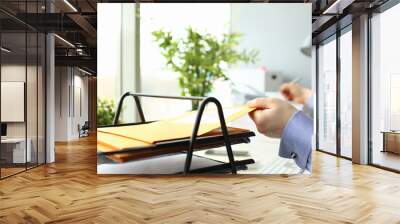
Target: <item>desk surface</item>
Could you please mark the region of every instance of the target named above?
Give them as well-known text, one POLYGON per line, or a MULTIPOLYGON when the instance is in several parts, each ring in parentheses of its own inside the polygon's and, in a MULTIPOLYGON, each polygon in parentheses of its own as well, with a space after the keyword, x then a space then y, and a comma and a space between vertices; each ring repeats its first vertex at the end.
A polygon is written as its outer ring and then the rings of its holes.
MULTIPOLYGON (((1 143, 6 143, 4 144, 9 143, 14 144, 18 143, 25 142, 26 139, 24 138, 4 138, 6 139, 1 139, 1 143)), ((28 141, 30 141, 29 137, 27 140, 28 141)))
POLYGON ((400 131, 381 131, 381 133, 388 134, 400 134, 400 131))

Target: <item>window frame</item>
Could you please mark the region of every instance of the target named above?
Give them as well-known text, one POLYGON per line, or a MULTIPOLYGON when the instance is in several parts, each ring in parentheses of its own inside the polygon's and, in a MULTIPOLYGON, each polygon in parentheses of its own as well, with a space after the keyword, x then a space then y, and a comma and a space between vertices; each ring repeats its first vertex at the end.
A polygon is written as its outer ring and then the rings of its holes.
MULTIPOLYGON (((0 165, 0 180, 2 180, 27 171, 34 168, 38 167, 47 163, 47 104, 47 55, 48 33, 37 29, 9 14, 10 18, 20 22, 22 24, 23 30, 13 31, 5 31, 0 29, 0 45, 2 45, 2 35, 8 33, 19 33, 24 35, 24 50, 25 69, 24 67, 25 77, 24 110, 24 134, 23 138, 25 142, 25 166, 19 171, 6 175, 2 172, 2 168, 0 165), (28 134, 28 113, 27 106, 28 98, 27 100, 28 70, 28 34, 33 34, 36 38, 36 42, 34 40, 36 57, 33 63, 36 68, 33 73, 36 77, 36 91, 34 92, 36 99, 36 121, 34 121, 32 125, 36 125, 36 136, 31 137, 36 139, 36 148, 31 149, 33 153, 36 150, 36 157, 34 163, 30 162, 27 162, 28 134), (42 160, 39 160, 39 120, 43 123, 43 137, 43 144, 41 150, 42 154, 40 156, 42 160), (41 99, 43 104, 39 105, 39 67, 42 66, 41 77, 42 75, 42 82, 44 90, 42 93, 43 98, 41 99), (43 116, 39 115, 39 106, 43 109, 43 116), (40 64, 39 56, 43 59, 43 64, 40 64), (40 49, 39 45, 40 41, 42 45, 40 49), (41 56, 39 52, 44 53, 41 56)), ((2 80, 2 69, 3 63, 2 53, 0 53, 0 83, 2 80)), ((38 0, 33 3, 36 3, 36 11, 39 12, 39 2, 44 2, 38 0)), ((22 1, 25 3, 25 12, 28 13, 27 8, 26 1, 22 1)), ((0 159, 1 157, 2 147, 0 143, 0 159)), ((45 12, 48 12, 48 7, 45 7, 45 12)), ((8 14, 8 12, 2 9, 4 13, 8 14)), ((0 104, 0 110, 2 109, 0 104)), ((1 91, 1 84, 0 89, 1 91)))
POLYGON ((341 119, 340 115, 341 109, 340 107, 341 103, 340 91, 341 77, 341 69, 340 62, 341 58, 340 51, 340 41, 341 36, 347 33, 352 31, 352 23, 350 23, 343 27, 344 28, 337 29, 337 31, 331 35, 319 41, 316 45, 316 77, 315 81, 316 91, 316 110, 315 108, 316 114, 316 151, 322 152, 331 155, 348 160, 352 160, 352 158, 342 155, 341 150, 341 119), (319 88, 320 88, 319 84, 320 76, 319 72, 320 60, 319 49, 321 45, 328 43, 332 41, 336 41, 336 102, 336 152, 334 153, 328 151, 320 148, 319 135, 320 137, 319 118, 320 117, 319 104, 320 99, 319 92, 319 88))

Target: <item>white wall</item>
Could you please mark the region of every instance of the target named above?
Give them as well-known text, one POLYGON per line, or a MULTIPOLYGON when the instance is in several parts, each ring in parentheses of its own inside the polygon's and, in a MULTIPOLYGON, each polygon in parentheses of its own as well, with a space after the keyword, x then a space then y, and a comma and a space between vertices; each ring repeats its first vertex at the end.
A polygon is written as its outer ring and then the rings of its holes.
POLYGON ((69 67, 56 67, 55 110, 55 141, 67 141, 79 138, 78 125, 83 125, 85 121, 88 121, 88 78, 84 76, 79 70, 69 67), (80 114, 80 108, 82 111, 80 114))
POLYGON ((88 77, 86 76, 81 76, 83 75, 79 71, 75 70, 74 77, 74 91, 75 96, 73 96, 74 98, 74 103, 75 105, 73 110, 75 110, 73 114, 73 118, 71 122, 71 128, 72 126, 71 134, 73 138, 75 138, 79 137, 78 126, 78 124, 82 126, 86 120, 87 122, 88 120, 88 104, 89 106, 88 99, 88 77))
MULTIPOLYGON (((25 65, 10 64, 6 65, 2 65, 1 70, 1 81, 5 81, 5 82, 9 81, 14 82, 14 81, 26 83, 26 70, 30 74, 34 72, 36 73, 36 67, 31 66, 25 67, 25 65)), ((7 122, 7 133, 8 137, 25 137, 25 130, 26 122, 7 122)), ((37 115, 32 113, 28 113, 27 116, 28 122, 30 122, 27 129, 37 129, 30 123, 34 120, 36 124, 37 115)), ((28 96, 27 103, 29 103, 36 99, 36 88, 31 93, 28 91, 27 96, 28 96)), ((7 110, 10 108, 1 108, 1 110, 7 110)), ((31 84, 32 80, 31 79, 29 85, 33 85, 31 84)), ((33 84, 36 86, 36 82, 33 84)), ((30 111, 29 109, 26 110, 30 111)), ((27 89, 28 90, 32 89, 27 89)), ((35 107, 36 109, 36 104, 35 107)))
POLYGON ((55 72, 55 129, 55 141, 64 141, 68 139, 68 126, 67 121, 69 116, 68 112, 69 102, 68 104, 69 97, 68 92, 69 84, 68 67, 56 67, 55 72))
MULTIPOLYGON (((311 58, 304 55, 299 51, 307 37, 311 36, 311 4, 271 4, 255 3, 251 4, 245 3, 243 4, 231 4, 231 30, 234 32, 239 32, 244 35, 241 43, 241 47, 247 49, 260 49, 260 59, 259 64, 266 67, 268 71, 279 75, 283 75, 287 81, 301 77, 301 83, 311 88, 311 58)), ((309 44, 311 48, 311 38, 309 44)))

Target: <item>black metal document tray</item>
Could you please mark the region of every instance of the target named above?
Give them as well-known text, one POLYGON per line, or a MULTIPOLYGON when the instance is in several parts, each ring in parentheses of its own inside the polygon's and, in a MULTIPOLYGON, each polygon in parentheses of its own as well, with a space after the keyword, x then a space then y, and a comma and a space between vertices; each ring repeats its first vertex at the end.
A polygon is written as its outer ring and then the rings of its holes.
POLYGON ((140 102, 139 97, 150 97, 187 100, 195 100, 202 101, 199 108, 191 137, 189 138, 158 142, 149 146, 137 148, 127 148, 122 150, 106 152, 98 152, 98 156, 106 156, 115 160, 121 159, 121 162, 157 156, 185 152, 187 153, 185 167, 183 173, 196 172, 206 172, 215 171, 221 169, 229 169, 235 175, 238 168, 246 168, 246 165, 254 163, 254 159, 235 161, 231 146, 232 144, 250 143, 250 137, 255 136, 254 132, 247 130, 235 128, 228 128, 225 121, 221 104, 216 98, 212 97, 203 98, 201 97, 186 97, 164 96, 151 95, 127 92, 120 99, 114 120, 114 125, 103 127, 115 127, 129 125, 137 125, 147 123, 140 102), (225 146, 227 150, 227 155, 229 159, 229 163, 226 163, 213 167, 204 168, 200 170, 190 170, 191 162, 194 150, 195 151, 203 150, 223 146, 225 146), (204 136, 196 136, 200 125, 202 115, 206 106, 209 103, 214 103, 217 107, 218 114, 221 126, 219 130, 215 130, 204 136), (128 96, 133 96, 137 107, 141 122, 128 124, 118 124, 118 122, 124 100, 128 96))

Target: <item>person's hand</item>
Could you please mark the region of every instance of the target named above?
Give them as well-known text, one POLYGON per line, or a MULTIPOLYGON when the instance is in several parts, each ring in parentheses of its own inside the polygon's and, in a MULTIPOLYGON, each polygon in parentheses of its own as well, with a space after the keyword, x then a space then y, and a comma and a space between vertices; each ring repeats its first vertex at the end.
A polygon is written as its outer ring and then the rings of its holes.
POLYGON ((292 82, 291 83, 287 83, 283 84, 280 88, 280 90, 282 94, 287 100, 297 102, 295 103, 304 104, 302 105, 306 104, 310 96, 312 96, 312 92, 311 90, 304 87, 299 84, 292 82))
POLYGON ((286 101, 274 98, 258 98, 251 101, 246 104, 250 107, 257 109, 249 113, 250 118, 253 120, 259 132, 269 137, 277 138, 281 137, 283 131, 286 125, 289 120, 297 110, 296 108, 286 101))

